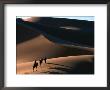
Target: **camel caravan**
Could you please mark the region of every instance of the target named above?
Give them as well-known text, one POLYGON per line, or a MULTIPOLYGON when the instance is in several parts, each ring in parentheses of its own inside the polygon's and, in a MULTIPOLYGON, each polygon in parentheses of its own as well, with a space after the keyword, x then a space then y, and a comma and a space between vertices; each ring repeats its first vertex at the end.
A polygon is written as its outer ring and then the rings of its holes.
POLYGON ((38 67, 38 65, 41 66, 43 62, 43 60, 46 63, 47 62, 47 58, 46 57, 45 58, 41 58, 40 60, 35 60, 33 65, 33 73, 35 68, 36 68, 36 71, 37 71, 37 67, 38 67), (37 62, 38 61, 38 62, 37 62), (39 63, 39 64, 38 64, 39 63))

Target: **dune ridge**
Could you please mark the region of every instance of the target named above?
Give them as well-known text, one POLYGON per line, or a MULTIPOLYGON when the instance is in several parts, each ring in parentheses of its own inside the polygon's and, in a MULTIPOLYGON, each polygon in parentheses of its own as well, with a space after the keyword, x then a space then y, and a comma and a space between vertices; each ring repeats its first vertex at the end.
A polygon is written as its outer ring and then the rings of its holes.
MULTIPOLYGON (((50 74, 66 74, 71 73, 69 74, 88 73, 86 74, 91 73, 89 74, 93 73, 93 66, 91 66, 91 62, 92 64, 93 62, 92 58, 94 57, 93 52, 85 49, 79 49, 75 47, 70 47, 64 46, 57 44, 54 43, 45 38, 45 37, 41 35, 36 37, 31 40, 26 41, 17 45, 17 58, 16 73, 19 74, 50 74), (42 67, 38 67, 37 71, 33 72, 32 70, 33 62, 36 58, 38 60, 45 55, 48 59, 47 58, 47 63, 46 65, 43 61, 42 67), (91 68, 92 68, 92 72, 91 70, 84 72, 77 72, 75 71, 78 63, 82 63, 81 62, 89 63, 91 68)), ((88 65, 84 65, 81 69, 85 67, 86 66, 88 67, 85 70, 90 67, 87 66, 88 65)))
POLYGON ((60 19, 54 18, 49 18, 45 17, 47 18, 39 18, 33 22, 23 21, 22 19, 18 19, 16 20, 17 28, 16 26, 17 32, 17 37, 16 42, 17 40, 16 51, 16 74, 94 74, 94 21, 90 22, 91 21, 77 20, 60 19), (44 58, 42 57, 47 57, 47 63, 43 63, 40 67, 38 63, 38 67, 36 72, 35 70, 34 73, 32 69, 34 59, 35 61, 36 59, 39 64, 39 59, 44 58))

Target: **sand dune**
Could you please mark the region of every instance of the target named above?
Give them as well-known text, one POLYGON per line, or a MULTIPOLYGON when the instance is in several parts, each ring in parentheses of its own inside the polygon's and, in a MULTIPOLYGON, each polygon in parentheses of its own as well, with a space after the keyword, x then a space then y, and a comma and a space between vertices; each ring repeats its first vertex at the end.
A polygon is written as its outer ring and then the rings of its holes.
POLYGON ((76 20, 70 21, 72 20, 61 19, 54 23, 55 19, 56 20, 58 19, 49 18, 45 17, 47 18, 38 18, 32 23, 33 22, 24 21, 21 19, 17 19, 17 44, 16 49, 17 47, 17 55, 16 59, 17 64, 16 66, 17 74, 93 74, 94 72, 94 22, 82 21, 76 20), (38 65, 37 71, 33 72, 32 68, 33 64, 34 59, 35 60, 40 61, 38 60, 44 57, 47 57, 47 64, 43 63, 41 67, 39 66, 38 65), (74 25, 75 24, 78 27, 70 27, 71 25, 74 25), (72 24, 72 22, 75 23, 73 24, 72 24), (70 26, 68 26, 69 23, 70 26), (35 21, 37 20, 38 22, 35 21), (50 22, 47 21, 49 20, 50 22), (58 25, 60 24, 61 26, 58 25), (65 27, 66 24, 66 29, 65 27), (65 24, 64 22, 65 20, 65 24))
POLYGON ((63 57, 55 58, 47 59, 47 63, 45 65, 44 61, 43 63, 40 67, 39 65, 36 72, 35 70, 33 73, 32 65, 33 67, 33 62, 29 62, 21 63, 17 64, 17 74, 50 74, 48 73, 55 74, 59 74, 57 73, 62 74, 66 74, 68 73, 73 74, 71 73, 76 74, 79 72, 76 72, 76 70, 79 64, 83 62, 84 63, 86 63, 90 65, 88 66, 85 64, 82 66, 80 66, 79 70, 82 70, 84 67, 85 71, 79 71, 83 73, 81 74, 85 73, 89 73, 87 74, 92 73, 94 72, 91 71, 91 67, 93 70, 93 66, 91 66, 93 62, 92 57, 93 59, 93 55, 81 55, 79 56, 73 56, 63 57))
POLYGON ((51 42, 43 36, 41 35, 31 40, 29 40, 25 42, 18 44, 17 45, 17 66, 16 68, 17 72, 15 73, 20 74, 38 74, 36 73, 42 74, 40 73, 45 74, 43 73, 48 74, 48 73, 55 74, 64 74, 71 73, 69 74, 86 73, 93 73, 94 69, 93 64, 94 66, 92 58, 95 57, 91 54, 93 54, 93 50, 92 52, 86 49, 80 49, 72 47, 67 47, 57 44, 51 42), (35 59, 40 60, 38 59, 44 56, 46 56, 48 58, 47 63, 46 65, 44 62, 40 68, 39 65, 37 71, 33 72, 32 68, 33 64, 33 62, 35 59), (82 63, 82 65, 79 64, 82 63), (76 69, 79 68, 78 70, 76 69), (82 70, 83 69, 85 70, 82 70))
POLYGON ((74 21, 74 24, 73 24, 69 22, 67 21, 69 20, 64 19, 62 22, 62 20, 60 21, 60 19, 56 19, 60 22, 57 22, 57 23, 55 22, 57 20, 54 18, 55 19, 52 18, 48 18, 46 17, 45 19, 47 18, 46 23, 44 24, 42 23, 46 21, 44 20, 44 18, 42 22, 41 18, 39 22, 32 22, 24 21, 21 19, 17 19, 17 26, 25 27, 26 28, 31 29, 31 31, 36 33, 36 31, 40 33, 46 37, 48 39, 53 42, 62 44, 66 44, 79 46, 90 47, 94 47, 94 24, 93 24, 94 22, 91 23, 90 21, 76 20, 72 20, 73 23, 74 21), (72 27, 75 27, 74 29, 75 29, 74 31, 73 29, 71 30, 72 29, 67 30, 67 28, 60 28, 62 27, 69 27, 69 28, 72 26, 65 25, 63 26, 62 25, 60 26, 55 25, 58 24, 59 23, 59 24, 62 23, 64 24, 64 22, 67 23, 67 22, 71 24, 73 25, 72 27), (47 26, 48 20, 48 19, 52 19, 49 21, 50 22, 52 23, 48 24, 47 26), (77 22, 76 26, 77 24, 79 27, 74 26, 75 22, 76 23, 77 22), (76 29, 76 28, 80 28, 80 30, 77 30, 76 29), (52 20, 52 21, 52 22, 50 21, 52 20), (55 21, 54 22, 53 21, 53 20, 55 21))
POLYGON ((85 49, 80 49, 73 47, 68 47, 53 43, 44 37, 44 36, 41 35, 31 40, 29 40, 25 42, 18 44, 17 45, 17 63, 25 62, 29 61, 33 61, 34 60, 42 57, 45 56, 49 58, 62 57, 68 56, 81 55, 90 55, 94 53, 93 51, 89 51, 89 49, 87 50, 88 49, 83 50, 85 49))

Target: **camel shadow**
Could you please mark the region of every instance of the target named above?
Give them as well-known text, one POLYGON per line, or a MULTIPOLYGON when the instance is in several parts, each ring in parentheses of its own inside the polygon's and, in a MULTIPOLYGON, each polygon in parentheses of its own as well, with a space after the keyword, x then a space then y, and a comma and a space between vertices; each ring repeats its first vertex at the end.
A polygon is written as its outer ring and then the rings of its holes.
MULTIPOLYGON (((51 63, 47 63, 49 64, 58 65, 58 66, 62 66, 64 67, 60 67, 48 68, 50 69, 54 69, 64 71, 65 73, 66 74, 94 74, 94 59, 92 62, 84 61, 78 62, 76 66, 75 67, 71 67, 63 65, 51 63), (68 69, 68 67, 69 67, 69 68, 68 69)), ((52 74, 64 74, 64 73, 56 72, 57 71, 52 71, 47 73, 52 74)))
POLYGON ((54 71, 49 71, 46 73, 51 74, 62 74, 60 72, 54 71))
POLYGON ((46 64, 51 64, 59 66, 62 66, 66 68, 72 68, 72 67, 64 65, 52 63, 48 63, 46 64))

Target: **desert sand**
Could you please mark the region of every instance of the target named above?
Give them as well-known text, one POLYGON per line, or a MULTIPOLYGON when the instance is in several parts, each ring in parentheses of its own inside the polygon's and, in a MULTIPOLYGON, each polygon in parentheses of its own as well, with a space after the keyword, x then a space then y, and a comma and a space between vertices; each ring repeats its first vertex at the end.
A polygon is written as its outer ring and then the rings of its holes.
POLYGON ((37 69, 37 72, 35 68, 34 73, 32 67, 32 66, 34 62, 29 62, 21 63, 17 64, 17 74, 42 74, 40 73, 45 74, 49 74, 47 73, 56 74, 66 74, 70 73, 71 74, 73 70, 73 73, 75 73, 74 71, 79 63, 85 62, 89 64, 90 63, 92 63, 92 59, 93 55, 82 55, 78 56, 74 56, 62 57, 57 58, 47 59, 47 63, 45 63, 43 62, 41 66, 39 65, 37 69))
POLYGON ((17 44, 17 57, 16 64, 17 62, 16 69, 16 73, 19 74, 70 74, 76 74, 80 73, 85 74, 87 73, 88 74, 94 73, 94 65, 93 60, 94 54, 93 50, 85 49, 79 49, 75 47, 68 47, 54 43, 45 38, 45 37, 41 35, 37 37, 32 39, 19 44, 17 44), (33 73, 32 65, 33 67, 33 62, 36 58, 38 60, 43 57, 46 56, 47 58, 47 63, 43 63, 40 67, 39 65, 36 72, 36 69, 33 73))

